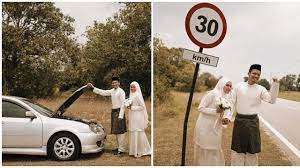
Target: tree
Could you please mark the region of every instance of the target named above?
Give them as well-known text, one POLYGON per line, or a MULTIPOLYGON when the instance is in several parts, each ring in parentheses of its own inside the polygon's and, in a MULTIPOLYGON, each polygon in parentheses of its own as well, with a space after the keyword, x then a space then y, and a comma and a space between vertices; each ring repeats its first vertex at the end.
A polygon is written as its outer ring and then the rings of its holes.
POLYGON ((293 74, 289 74, 280 79, 280 91, 295 91, 297 90, 296 85, 297 79, 296 81, 297 77, 297 76, 293 74))
POLYGON ((63 15, 58 8, 55 7, 53 3, 30 2, 16 2, 18 3, 5 2, 3 4, 2 19, 3 53, 2 51, 3 65, 3 90, 4 94, 17 95, 27 97, 40 97, 52 95, 54 91, 53 89, 59 87, 60 76, 65 66, 69 61, 68 52, 76 47, 75 40, 70 37, 74 32, 74 28, 72 26, 73 18, 63 15))
POLYGON ((268 90, 270 90, 270 83, 265 79, 261 79, 256 83, 264 87, 268 90))
POLYGON ((87 35, 88 40, 83 52, 84 58, 86 65, 86 71, 89 79, 95 83, 97 87, 101 87, 105 88, 110 87, 111 79, 112 76, 119 76, 121 79, 121 84, 128 87, 124 87, 125 92, 129 92, 129 85, 132 81, 136 80, 140 84, 145 96, 150 96, 151 92, 151 3, 124 3, 126 6, 112 17, 107 19, 107 23, 94 22, 94 25, 88 28, 87 35))
POLYGON ((154 52, 153 50, 154 59, 154 101, 156 105, 160 104, 166 100, 169 96, 169 95, 171 88, 171 79, 170 79, 173 73, 173 68, 169 62, 169 58, 168 56, 169 52, 167 47, 165 47, 161 40, 157 38, 154 38, 154 52))
POLYGON ((300 91, 300 75, 299 73, 298 78, 296 82, 296 90, 299 91, 300 91))
POLYGON ((194 64, 190 63, 186 64, 181 68, 178 68, 177 71, 177 79, 175 87, 176 90, 185 92, 189 92, 191 88, 192 84, 194 70, 195 68, 194 64))
POLYGON ((186 92, 190 91, 195 65, 192 63, 187 61, 182 58, 182 50, 178 48, 169 48, 164 45, 162 41, 158 38, 154 38, 154 94, 154 98, 155 104, 159 104, 164 102, 169 96, 170 90, 174 90, 186 92))
MULTIPOLYGON (((195 66, 192 62, 187 61, 182 58, 182 50, 178 48, 167 48, 159 38, 154 38, 154 94, 154 98, 155 104, 159 104, 164 102, 169 96, 169 91, 174 90, 185 92, 189 92, 191 88, 195 66)), ((197 80, 195 88, 195 91, 205 91, 208 89, 213 89, 217 83, 218 79, 211 74, 206 72, 200 75, 197 80)))
MULTIPOLYGON (((205 73, 202 73, 198 79, 199 82, 198 87, 203 88, 207 90, 212 90, 216 85, 218 81, 218 79, 213 75, 208 72, 203 72, 205 73)), ((205 91, 201 89, 200 89, 200 91, 205 91)))

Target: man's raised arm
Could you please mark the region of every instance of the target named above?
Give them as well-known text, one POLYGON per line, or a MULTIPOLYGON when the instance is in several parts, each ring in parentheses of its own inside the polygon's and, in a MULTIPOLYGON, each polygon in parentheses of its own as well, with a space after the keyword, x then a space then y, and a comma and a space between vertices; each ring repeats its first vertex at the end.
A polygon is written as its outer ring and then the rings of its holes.
POLYGON ((88 87, 93 89, 93 92, 102 96, 111 96, 112 90, 113 89, 109 90, 103 90, 95 87, 90 83, 87 84, 88 87))
POLYGON ((261 97, 262 99, 263 100, 272 104, 274 104, 275 103, 279 93, 279 80, 278 82, 277 78, 273 78, 273 81, 271 85, 270 92, 268 92, 265 88, 263 89, 261 97))

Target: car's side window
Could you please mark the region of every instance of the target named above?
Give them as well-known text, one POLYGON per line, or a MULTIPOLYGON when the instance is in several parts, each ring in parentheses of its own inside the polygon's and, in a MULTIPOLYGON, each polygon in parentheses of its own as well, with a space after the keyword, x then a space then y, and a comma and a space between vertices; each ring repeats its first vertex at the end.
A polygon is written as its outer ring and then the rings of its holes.
POLYGON ((14 103, 7 101, 2 101, 2 117, 20 118, 25 118, 26 111, 29 111, 24 108, 14 103))

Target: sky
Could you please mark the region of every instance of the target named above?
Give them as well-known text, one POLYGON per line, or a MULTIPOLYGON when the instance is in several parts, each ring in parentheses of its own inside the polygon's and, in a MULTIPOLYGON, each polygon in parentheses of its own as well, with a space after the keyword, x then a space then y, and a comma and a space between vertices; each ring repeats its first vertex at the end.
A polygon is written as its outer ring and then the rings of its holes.
POLYGON ((85 30, 86 32, 88 26, 92 26, 95 20, 105 23, 107 18, 113 16, 122 6, 122 4, 115 2, 55 2, 55 6, 61 9, 62 13, 66 15, 68 15, 74 18, 75 20, 74 24, 75 30, 75 35, 80 43, 84 44, 87 40, 88 39, 84 36, 85 30))
MULTIPOLYGON (((280 78, 288 74, 300 74, 300 7, 300 2, 294 2, 285 3, 281 2, 257 2, 253 3, 249 2, 214 2, 213 4, 217 6, 222 11, 225 16, 227 24, 227 32, 225 37, 221 44, 213 48, 207 49, 203 49, 203 53, 219 57, 219 62, 217 67, 213 67, 201 64, 200 67, 200 73, 205 72, 209 72, 218 77, 225 76, 229 78, 235 83, 242 81, 244 76, 246 76, 251 64, 257 63, 262 65, 262 71, 261 78, 271 79, 271 76, 276 76, 280 78)), ((184 24, 186 15, 190 8, 198 3, 193 3, 177 2, 173 3, 167 2, 160 2, 153 5, 154 16, 153 29, 154 36, 161 38, 164 43, 167 47, 178 47, 198 51, 199 47, 194 44, 188 37, 186 33, 184 24)))

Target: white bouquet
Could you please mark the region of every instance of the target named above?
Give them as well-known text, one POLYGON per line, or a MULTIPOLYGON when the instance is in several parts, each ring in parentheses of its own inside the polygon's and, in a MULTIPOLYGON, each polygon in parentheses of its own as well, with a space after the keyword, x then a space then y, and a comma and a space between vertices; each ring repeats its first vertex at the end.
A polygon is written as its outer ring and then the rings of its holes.
POLYGON ((124 104, 125 107, 127 107, 131 106, 132 102, 133 101, 129 98, 127 99, 125 99, 124 104))
MULTIPOLYGON (((223 109, 224 109, 224 111, 223 115, 220 115, 220 118, 217 119, 214 125, 214 129, 216 133, 217 132, 216 129, 217 123, 223 119, 225 118, 230 119, 232 114, 231 113, 231 105, 229 101, 228 100, 228 99, 220 97, 216 99, 216 102, 217 106, 223 109)), ((223 125, 222 123, 222 127, 227 128, 227 125, 223 125)))
POLYGON ((225 110, 230 109, 231 108, 230 103, 226 98, 219 97, 218 99, 217 97, 216 103, 219 107, 224 109, 225 110))
MULTIPOLYGON (((129 98, 128 98, 124 100, 123 104, 126 108, 129 108, 132 104, 132 100, 129 98)), ((122 106, 120 110, 119 116, 118 117, 119 119, 123 119, 123 118, 125 111, 123 110, 126 110, 122 107, 124 106, 122 106)))

